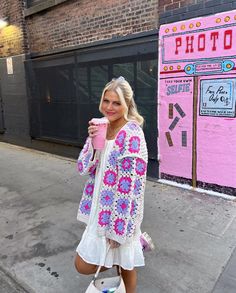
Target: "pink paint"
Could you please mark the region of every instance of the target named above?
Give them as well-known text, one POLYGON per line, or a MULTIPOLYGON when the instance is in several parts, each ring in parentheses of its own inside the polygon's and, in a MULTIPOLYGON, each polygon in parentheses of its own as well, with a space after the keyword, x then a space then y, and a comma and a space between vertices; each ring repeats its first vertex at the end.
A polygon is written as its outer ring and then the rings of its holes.
POLYGON ((160 26, 160 37, 159 55, 159 117, 159 140, 160 172, 192 180, 192 159, 193 147, 192 143, 193 121, 193 76, 198 76, 198 91, 196 116, 197 120, 197 139, 196 143, 197 165, 196 173, 198 181, 223 186, 236 188, 236 120, 235 113, 236 91, 236 39, 236 10, 215 15, 160 26), (178 104, 185 114, 184 118, 174 105, 173 109, 173 117, 170 117, 171 112, 168 104, 178 104), (184 142, 183 131, 188 135, 184 142), (190 87, 185 85, 190 81, 190 87))
POLYGON ((180 78, 164 79, 160 80, 160 90, 159 121, 159 130, 160 128, 159 139, 160 165, 160 172, 180 177, 191 178, 192 168, 192 110, 193 80, 191 77, 180 78), (182 131, 187 131, 187 146, 183 147, 182 144, 182 131), (176 116, 179 118, 178 122, 173 130, 168 129, 176 116), (175 108, 175 104, 179 105, 185 114, 183 118, 181 116, 175 108), (166 132, 169 132, 174 146, 169 146, 166 136, 166 132), (173 104, 173 118, 169 118, 169 104, 173 104))

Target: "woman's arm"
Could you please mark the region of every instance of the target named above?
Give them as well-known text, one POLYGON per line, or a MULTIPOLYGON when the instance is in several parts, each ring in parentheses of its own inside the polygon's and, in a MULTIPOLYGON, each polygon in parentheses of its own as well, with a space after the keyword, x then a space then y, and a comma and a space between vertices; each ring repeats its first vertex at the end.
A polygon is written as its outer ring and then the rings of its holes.
POLYGON ((93 147, 92 143, 92 139, 97 133, 97 126, 92 123, 94 122, 90 121, 89 120, 88 132, 89 136, 86 141, 86 142, 80 154, 77 162, 78 170, 81 176, 82 175, 87 175, 95 173, 96 168, 98 163, 98 157, 96 151, 93 147))
POLYGON ((98 158, 97 154, 92 145, 92 141, 91 137, 88 137, 84 146, 78 158, 77 163, 77 168, 80 175, 88 175, 94 173, 98 164, 98 158))

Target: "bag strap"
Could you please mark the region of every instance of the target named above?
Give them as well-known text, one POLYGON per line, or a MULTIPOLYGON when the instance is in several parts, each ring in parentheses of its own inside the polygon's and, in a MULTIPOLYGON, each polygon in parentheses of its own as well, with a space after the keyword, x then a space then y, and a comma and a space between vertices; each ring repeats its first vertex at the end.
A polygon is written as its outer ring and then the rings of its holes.
MULTIPOLYGON (((97 270, 93 278, 93 280, 94 282, 97 278, 99 274, 102 267, 103 266, 99 265, 97 270)), ((108 247, 106 251, 106 255, 104 263, 104 265, 109 251, 111 248, 109 244, 108 247)), ((119 272, 120 277, 121 275, 121 268, 122 267, 118 266, 119 272)))

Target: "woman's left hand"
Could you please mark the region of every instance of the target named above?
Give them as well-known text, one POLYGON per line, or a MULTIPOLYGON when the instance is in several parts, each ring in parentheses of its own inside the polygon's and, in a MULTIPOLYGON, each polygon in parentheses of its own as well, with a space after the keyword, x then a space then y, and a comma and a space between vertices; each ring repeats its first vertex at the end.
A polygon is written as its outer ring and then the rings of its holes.
POLYGON ((111 245, 109 246, 113 249, 114 248, 118 248, 120 245, 121 244, 116 241, 111 239, 107 239, 109 244, 111 245))

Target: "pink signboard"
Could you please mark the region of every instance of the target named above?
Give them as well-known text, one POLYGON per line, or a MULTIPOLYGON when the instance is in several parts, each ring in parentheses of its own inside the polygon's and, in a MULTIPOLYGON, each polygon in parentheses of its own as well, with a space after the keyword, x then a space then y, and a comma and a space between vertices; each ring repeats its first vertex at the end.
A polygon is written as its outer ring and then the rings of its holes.
POLYGON ((178 75, 198 75, 226 73, 231 73, 236 70, 235 66, 236 58, 236 11, 232 11, 209 16, 161 26, 160 31, 160 75, 170 75, 174 73, 178 75))

